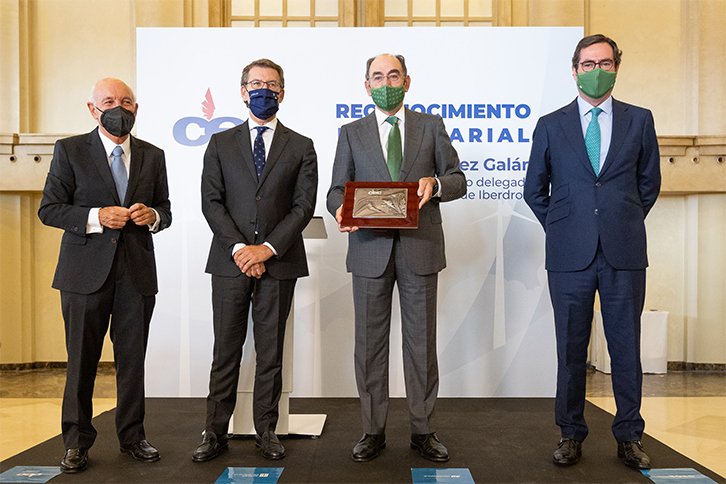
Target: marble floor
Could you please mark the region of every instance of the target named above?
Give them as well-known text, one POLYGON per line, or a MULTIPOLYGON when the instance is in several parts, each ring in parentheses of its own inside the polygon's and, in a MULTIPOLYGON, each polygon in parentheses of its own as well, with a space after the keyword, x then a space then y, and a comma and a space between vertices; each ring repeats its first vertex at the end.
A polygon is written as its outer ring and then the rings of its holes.
MULTIPOLYGON (((646 422, 646 433, 726 478, 726 372, 671 372, 664 375, 644 375, 642 414, 646 422)), ((60 414, 65 372, 62 368, 18 371, 0 371, 0 460, 6 459, 60 433, 60 414)), ((593 370, 588 373, 588 400, 608 412, 615 413, 610 376, 593 370)), ((115 380, 113 370, 99 370, 94 395, 94 415, 115 407, 115 380)), ((656 463, 657 467, 668 467, 668 463, 656 463)))

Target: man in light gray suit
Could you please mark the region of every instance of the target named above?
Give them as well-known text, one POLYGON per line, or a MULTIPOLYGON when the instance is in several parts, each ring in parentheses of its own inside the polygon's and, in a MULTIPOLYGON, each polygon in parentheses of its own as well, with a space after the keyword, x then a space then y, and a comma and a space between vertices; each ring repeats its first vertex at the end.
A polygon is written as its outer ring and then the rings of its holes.
POLYGON ((361 403, 364 436, 353 449, 353 461, 369 461, 377 457, 384 447, 389 392, 388 381, 389 338, 393 287, 398 286, 401 308, 405 383, 412 431, 410 446, 430 461, 448 461, 448 451, 436 436, 433 422, 434 406, 438 390, 438 369, 436 347, 436 308, 438 272, 446 266, 442 222, 439 204, 462 197, 466 191, 466 179, 459 167, 459 160, 440 117, 411 111, 403 106, 403 98, 411 84, 403 56, 384 54, 368 60, 365 87, 377 107, 373 114, 341 127, 333 169, 331 188, 327 195, 327 208, 336 218, 340 231, 349 233, 347 269, 352 275, 355 316, 355 372, 361 403), (417 229, 387 230, 341 226, 345 184, 349 181, 418 181, 419 225, 417 229))

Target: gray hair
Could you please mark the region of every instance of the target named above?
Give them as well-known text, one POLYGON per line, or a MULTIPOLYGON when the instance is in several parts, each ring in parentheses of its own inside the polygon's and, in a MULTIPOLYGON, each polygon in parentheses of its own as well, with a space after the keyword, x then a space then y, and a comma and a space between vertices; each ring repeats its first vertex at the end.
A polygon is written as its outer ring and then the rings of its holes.
MULTIPOLYGON (((399 55, 394 55, 399 61, 402 67, 402 76, 405 78, 407 75, 407 70, 405 62, 405 59, 403 55, 397 54, 399 55)), ((370 67, 374 60, 381 56, 386 54, 380 54, 380 55, 372 57, 367 60, 365 77, 367 81, 369 78, 369 73, 370 67)))

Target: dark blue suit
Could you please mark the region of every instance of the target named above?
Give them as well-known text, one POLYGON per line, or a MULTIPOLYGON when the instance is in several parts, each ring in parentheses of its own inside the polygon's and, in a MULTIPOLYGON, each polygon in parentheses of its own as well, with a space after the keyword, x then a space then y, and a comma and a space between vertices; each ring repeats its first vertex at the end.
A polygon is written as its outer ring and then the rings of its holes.
POLYGON ((586 358, 592 320, 595 292, 599 292, 605 332, 612 363, 613 389, 618 410, 613 423, 613 433, 618 441, 640 440, 644 427, 640 411, 642 376, 640 361, 640 321, 645 295, 645 269, 647 265, 646 237, 644 219, 655 202, 660 189, 660 167, 659 152, 652 114, 648 110, 613 100, 612 138, 608 153, 599 175, 595 174, 586 151, 577 101, 540 118, 536 126, 524 189, 524 198, 546 231, 546 266, 555 319, 558 354, 558 370, 556 404, 556 422, 561 428, 563 437, 582 441, 588 434, 583 414, 585 397, 586 358))

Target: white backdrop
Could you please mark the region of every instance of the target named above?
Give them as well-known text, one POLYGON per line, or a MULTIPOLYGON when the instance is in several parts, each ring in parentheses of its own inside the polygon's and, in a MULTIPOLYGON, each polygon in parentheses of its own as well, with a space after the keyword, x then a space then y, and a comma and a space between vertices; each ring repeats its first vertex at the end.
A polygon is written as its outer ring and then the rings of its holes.
MULTIPOLYGON (((385 52, 404 54, 412 83, 404 102, 412 109, 442 115, 470 185, 466 198, 442 205, 448 266, 440 275, 438 342, 442 396, 554 396, 556 365, 553 322, 544 268, 544 233, 521 197, 532 132, 539 116, 570 102, 577 95, 569 60, 583 28, 466 28, 244 29, 137 29, 138 136, 165 149, 173 216, 171 228, 155 236, 160 288, 151 329, 147 360, 147 396, 206 396, 212 352, 211 277, 203 272, 212 235, 201 213, 200 178, 206 144, 212 133, 244 121, 248 115, 240 95, 241 68, 257 58, 268 57, 285 68, 285 97, 277 117, 287 126, 313 139, 318 156, 320 179, 316 215, 323 215, 329 239, 306 241, 311 276, 298 281, 295 305, 294 396, 357 396, 353 367, 354 336, 351 279, 345 268, 346 239, 325 209, 339 127, 370 112, 373 106, 364 89, 365 62, 369 57, 385 52)), ((391 395, 405 396, 402 372, 400 326, 395 307, 391 341, 391 395)))

